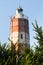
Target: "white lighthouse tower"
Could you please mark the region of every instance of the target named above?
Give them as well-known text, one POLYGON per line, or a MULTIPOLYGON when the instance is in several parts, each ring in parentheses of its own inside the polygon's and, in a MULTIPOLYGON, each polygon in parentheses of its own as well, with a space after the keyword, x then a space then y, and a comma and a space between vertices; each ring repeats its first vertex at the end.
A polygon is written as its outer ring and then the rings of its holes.
POLYGON ((28 41, 30 41, 29 34, 29 23, 28 19, 23 13, 23 9, 20 7, 16 9, 16 13, 15 16, 12 16, 10 24, 10 40, 12 40, 14 45, 19 42, 21 44, 25 44, 26 46, 30 46, 30 42, 28 41))

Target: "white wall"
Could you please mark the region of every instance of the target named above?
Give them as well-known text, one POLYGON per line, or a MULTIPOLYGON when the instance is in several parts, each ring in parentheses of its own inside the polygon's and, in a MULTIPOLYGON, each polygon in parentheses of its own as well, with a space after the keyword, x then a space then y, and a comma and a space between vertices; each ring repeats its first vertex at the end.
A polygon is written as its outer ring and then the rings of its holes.
POLYGON ((13 41, 14 45, 18 40, 18 32, 14 32, 10 34, 10 40, 13 41))
POLYGON ((10 34, 10 40, 12 40, 14 44, 18 42, 21 43, 25 43, 30 44, 29 41, 30 41, 29 36, 30 35, 24 32, 14 32, 10 34), (23 36, 22 40, 21 38, 21 33, 23 36))

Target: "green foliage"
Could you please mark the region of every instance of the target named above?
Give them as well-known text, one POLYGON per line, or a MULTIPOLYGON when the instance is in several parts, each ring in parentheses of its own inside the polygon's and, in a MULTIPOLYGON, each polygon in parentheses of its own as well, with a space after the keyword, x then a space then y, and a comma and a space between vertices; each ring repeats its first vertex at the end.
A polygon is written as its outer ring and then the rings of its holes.
POLYGON ((32 24, 34 28, 33 30, 35 31, 36 35, 34 38, 38 41, 38 42, 41 47, 43 44, 43 33, 42 26, 40 27, 38 26, 37 21, 36 22, 35 20, 36 24, 35 26, 32 22, 32 24))
POLYGON ((35 56, 35 61, 34 61, 36 65, 42 65, 43 63, 43 32, 42 27, 39 27, 37 23, 37 21, 35 21, 36 25, 35 26, 32 22, 32 24, 34 28, 33 30, 36 32, 34 33, 36 33, 34 38, 37 40, 37 44, 39 45, 36 45, 35 49, 34 58, 35 56))

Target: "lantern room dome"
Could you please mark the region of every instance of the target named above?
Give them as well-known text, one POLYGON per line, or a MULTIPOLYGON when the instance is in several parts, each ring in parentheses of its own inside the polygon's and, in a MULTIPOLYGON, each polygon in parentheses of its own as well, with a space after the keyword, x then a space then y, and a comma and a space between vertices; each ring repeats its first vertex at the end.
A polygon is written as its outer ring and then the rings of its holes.
POLYGON ((20 6, 16 9, 16 13, 15 18, 24 18, 23 10, 20 6))
POLYGON ((24 11, 23 10, 20 6, 15 10, 18 10, 20 12, 24 11))

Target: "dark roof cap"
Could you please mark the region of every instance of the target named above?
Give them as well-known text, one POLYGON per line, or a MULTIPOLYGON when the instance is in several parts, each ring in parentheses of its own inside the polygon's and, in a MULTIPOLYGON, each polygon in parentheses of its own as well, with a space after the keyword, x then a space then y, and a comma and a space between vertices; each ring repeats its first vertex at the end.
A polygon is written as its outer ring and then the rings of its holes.
POLYGON ((23 11, 23 10, 20 6, 15 10, 22 11, 23 11))

